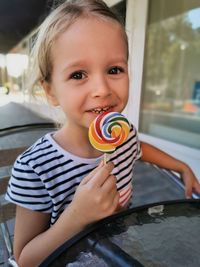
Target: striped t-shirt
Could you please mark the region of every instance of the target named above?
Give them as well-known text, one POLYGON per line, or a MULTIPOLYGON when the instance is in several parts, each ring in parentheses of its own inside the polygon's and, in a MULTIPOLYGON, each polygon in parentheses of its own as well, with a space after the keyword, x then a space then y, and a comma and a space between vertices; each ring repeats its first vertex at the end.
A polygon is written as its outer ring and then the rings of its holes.
MULTIPOLYGON (((25 208, 37 211, 49 213, 51 214, 51 223, 53 225, 63 211, 72 200, 77 187, 83 178, 89 174, 96 166, 98 166, 103 156, 96 158, 82 158, 74 155, 66 151, 56 143, 53 137, 53 133, 48 133, 40 139, 16 159, 15 163, 12 170, 12 174, 10 179, 6 196, 7 200, 25 208)), ((129 136, 126 142, 120 146, 110 155, 110 159, 114 164, 114 168, 112 172, 117 178, 117 186, 120 196, 120 205, 125 206, 131 198, 132 192, 132 174, 135 161, 141 156, 140 145, 137 136, 136 129, 132 126, 129 136)))

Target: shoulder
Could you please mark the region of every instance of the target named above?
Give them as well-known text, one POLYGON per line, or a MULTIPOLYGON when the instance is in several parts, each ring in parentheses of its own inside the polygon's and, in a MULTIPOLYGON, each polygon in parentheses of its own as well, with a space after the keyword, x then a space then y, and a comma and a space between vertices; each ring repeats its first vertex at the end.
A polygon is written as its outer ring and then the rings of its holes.
POLYGON ((138 142, 137 131, 133 124, 130 124, 130 130, 129 135, 127 139, 124 143, 117 147, 118 148, 114 151, 117 153, 124 153, 124 151, 130 151, 128 152, 132 151, 129 149, 136 148, 134 147, 138 146, 138 142))
POLYGON ((129 135, 126 141, 121 145, 118 147, 126 147, 131 145, 129 144, 134 144, 138 143, 138 135, 136 127, 132 124, 130 124, 130 130, 129 135))
POLYGON ((133 124, 130 124, 130 132, 129 136, 137 136, 138 132, 136 128, 133 124))
POLYGON ((49 155, 52 155, 56 150, 50 142, 48 138, 48 134, 46 134, 46 135, 37 140, 36 142, 21 154, 16 159, 12 169, 12 177, 25 180, 35 180, 39 181, 38 172, 37 172, 35 167, 39 165, 43 165, 43 162, 49 158, 49 155))
POLYGON ((46 156, 47 158, 49 154, 51 154, 57 151, 54 147, 50 140, 49 135, 51 134, 46 134, 46 135, 37 140, 34 144, 24 151, 23 153, 19 155, 15 162, 15 165, 21 164, 24 165, 28 165, 32 166, 31 162, 36 161, 40 161, 41 158, 46 156))

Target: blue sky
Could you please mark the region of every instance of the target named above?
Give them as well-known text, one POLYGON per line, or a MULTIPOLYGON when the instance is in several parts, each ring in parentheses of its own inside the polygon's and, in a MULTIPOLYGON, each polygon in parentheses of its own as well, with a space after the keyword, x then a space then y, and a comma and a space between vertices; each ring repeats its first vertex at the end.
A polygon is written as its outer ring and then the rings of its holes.
POLYGON ((189 20, 192 24, 192 27, 195 28, 199 28, 200 26, 200 8, 195 8, 197 9, 194 9, 188 12, 188 16, 189 20))

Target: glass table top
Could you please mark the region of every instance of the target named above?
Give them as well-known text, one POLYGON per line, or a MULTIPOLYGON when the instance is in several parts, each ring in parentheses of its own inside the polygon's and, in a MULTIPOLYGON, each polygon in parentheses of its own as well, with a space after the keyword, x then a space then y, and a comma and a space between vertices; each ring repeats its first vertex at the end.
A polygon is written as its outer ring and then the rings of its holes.
POLYGON ((171 201, 148 205, 141 207, 131 209, 109 217, 93 225, 64 244, 59 248, 42 263, 40 267, 50 266, 69 267, 78 267, 87 266, 104 267, 111 266, 116 267, 120 266, 124 267, 133 266, 137 267, 141 266, 150 267, 170 267, 174 266, 179 267, 199 267, 200 265, 200 206, 200 200, 185 200, 183 201, 171 201))

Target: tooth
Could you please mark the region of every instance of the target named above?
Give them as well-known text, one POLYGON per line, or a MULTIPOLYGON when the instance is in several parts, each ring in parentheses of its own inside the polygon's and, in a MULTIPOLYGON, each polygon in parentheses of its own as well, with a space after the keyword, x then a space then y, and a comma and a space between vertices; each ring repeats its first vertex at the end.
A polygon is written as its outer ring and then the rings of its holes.
POLYGON ((110 108, 108 105, 107 107, 101 108, 96 108, 92 110, 90 110, 94 113, 99 114, 106 111, 110 109, 110 108))

